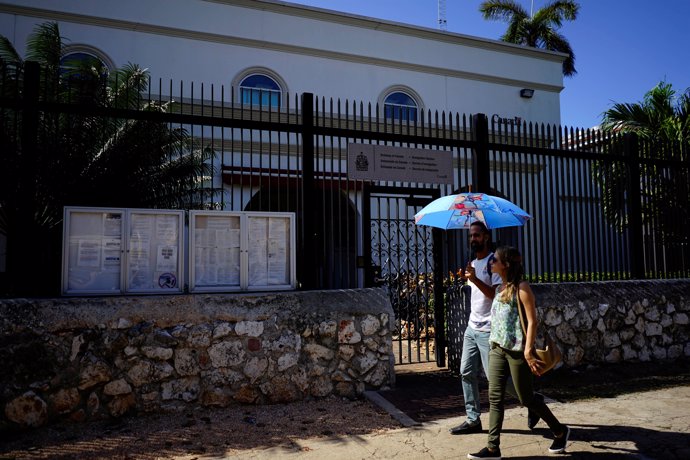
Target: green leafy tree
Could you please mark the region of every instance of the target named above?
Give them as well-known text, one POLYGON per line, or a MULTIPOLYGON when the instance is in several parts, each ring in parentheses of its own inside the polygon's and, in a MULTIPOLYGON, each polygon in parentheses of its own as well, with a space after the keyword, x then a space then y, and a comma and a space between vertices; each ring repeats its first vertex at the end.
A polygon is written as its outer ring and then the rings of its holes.
MULTIPOLYGON (((629 103, 615 103, 604 113, 601 128, 612 136, 612 141, 607 147, 606 152, 622 153, 624 141, 620 134, 633 133, 637 136, 639 156, 645 160, 684 160, 686 165, 690 151, 690 89, 679 95, 670 83, 662 82, 648 91, 641 102, 629 103)), ((687 226, 690 222, 688 210, 690 192, 687 168, 675 168, 652 161, 643 161, 640 165, 641 206, 643 223, 651 223, 664 243, 687 242, 687 226)), ((608 220, 620 228, 628 227, 628 217, 626 203, 626 192, 629 179, 628 171, 623 162, 600 161, 593 165, 592 170, 595 178, 601 187, 604 212, 608 220)))
POLYGON ((508 29, 500 38, 504 41, 516 44, 545 49, 564 53, 568 55, 563 64, 563 74, 570 77, 576 73, 575 64, 575 56, 571 46, 567 39, 557 31, 565 20, 572 21, 576 19, 579 11, 579 4, 571 0, 557 0, 549 3, 531 15, 518 3, 512 0, 489 0, 482 2, 479 9, 486 20, 500 20, 508 23, 508 29))
POLYGON ((30 269, 36 270, 37 258, 50 266, 39 270, 54 288, 50 273, 58 273, 63 206, 89 206, 163 208, 198 208, 213 201, 211 157, 214 151, 196 145, 186 130, 161 121, 154 116, 127 118, 127 112, 117 118, 105 115, 112 109, 132 110, 138 113, 170 111, 171 103, 146 100, 149 80, 147 71, 131 63, 111 73, 98 59, 82 59, 72 62, 62 62, 65 46, 56 23, 45 23, 37 27, 28 39, 25 61, 6 37, 0 37, 0 95, 7 101, 19 101, 27 98, 32 85, 27 80, 29 61, 38 63, 40 70, 36 100, 57 104, 58 110, 18 110, 9 103, 0 108, 0 231, 7 236, 9 285, 20 292, 30 269))

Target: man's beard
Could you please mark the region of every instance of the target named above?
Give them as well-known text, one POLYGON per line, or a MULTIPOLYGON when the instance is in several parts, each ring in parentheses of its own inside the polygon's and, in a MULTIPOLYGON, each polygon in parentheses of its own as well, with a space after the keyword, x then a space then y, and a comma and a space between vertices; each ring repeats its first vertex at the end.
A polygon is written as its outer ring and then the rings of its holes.
POLYGON ((486 242, 478 242, 474 241, 470 243, 470 247, 472 251, 477 252, 482 250, 485 249, 486 242))

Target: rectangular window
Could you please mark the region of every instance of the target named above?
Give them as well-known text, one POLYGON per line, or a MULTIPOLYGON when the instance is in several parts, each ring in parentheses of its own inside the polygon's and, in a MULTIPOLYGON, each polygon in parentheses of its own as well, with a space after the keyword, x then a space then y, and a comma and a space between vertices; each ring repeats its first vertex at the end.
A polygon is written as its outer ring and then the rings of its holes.
POLYGON ((241 92, 242 104, 263 107, 261 108, 268 107, 276 108, 280 107, 281 94, 279 91, 264 89, 247 88, 241 87, 240 90, 241 92))

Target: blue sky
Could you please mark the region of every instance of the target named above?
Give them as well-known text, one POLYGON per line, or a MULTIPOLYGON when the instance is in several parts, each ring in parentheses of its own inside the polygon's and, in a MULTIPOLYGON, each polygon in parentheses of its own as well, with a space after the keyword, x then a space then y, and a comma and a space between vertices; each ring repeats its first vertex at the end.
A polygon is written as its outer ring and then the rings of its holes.
MULTIPOLYGON (((680 92, 690 87, 690 0, 665 0, 658 2, 647 0, 580 0, 580 14, 576 21, 564 24, 560 31, 569 39, 576 56, 575 64, 578 74, 564 79, 565 88, 561 94, 561 123, 575 127, 592 127, 600 122, 602 113, 615 102, 637 102, 642 100, 644 93, 664 79, 680 92)), ((437 28, 437 0, 290 0, 291 2, 430 28, 437 28)), ((446 0, 447 31, 497 40, 506 28, 504 23, 484 20, 478 11, 481 0, 446 0)), ((535 10, 547 3, 543 0, 533 0, 535 10)), ((528 0, 517 0, 529 11, 532 2, 528 0)))

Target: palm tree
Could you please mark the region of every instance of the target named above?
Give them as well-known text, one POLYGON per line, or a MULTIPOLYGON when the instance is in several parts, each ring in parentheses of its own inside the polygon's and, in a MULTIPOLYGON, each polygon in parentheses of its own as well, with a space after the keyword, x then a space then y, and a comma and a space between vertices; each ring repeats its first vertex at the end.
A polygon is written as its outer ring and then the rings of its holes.
MULTIPOLYGON (((8 272, 25 279, 30 266, 21 267, 32 256, 25 252, 35 248, 34 258, 58 264, 63 206, 80 206, 159 208, 198 208, 213 200, 213 189, 209 187, 213 173, 209 160, 215 152, 197 145, 185 129, 160 121, 154 115, 131 118, 92 115, 98 111, 120 109, 142 112, 165 112, 170 110, 170 103, 151 101, 142 96, 148 90, 148 72, 133 63, 110 73, 98 59, 62 62, 65 47, 56 22, 38 25, 27 41, 26 62, 6 37, 0 37, 0 96, 17 102, 25 98, 30 84, 26 84, 28 61, 37 62, 41 70, 37 96, 41 102, 56 103, 62 109, 72 106, 85 110, 42 110, 32 116, 8 106, 0 108, 0 232, 6 234, 8 246, 8 272), (37 250, 37 241, 41 241, 45 246, 37 250)), ((9 281, 16 288, 21 280, 9 281)), ((44 272, 53 274, 55 266, 44 272)), ((30 260, 34 270, 36 260, 30 260)))
POLYGON ((690 140, 690 88, 679 96, 671 84, 663 81, 646 93, 642 102, 632 103, 614 103, 612 107, 603 114, 602 129, 606 131, 635 133, 642 138, 657 143, 679 142, 686 145, 690 140))
POLYGON ((512 0, 489 0, 482 2, 479 9, 485 19, 492 20, 500 20, 508 23, 508 29, 500 38, 504 41, 516 44, 545 49, 564 53, 568 55, 563 64, 563 75, 571 76, 577 73, 575 67, 575 56, 570 44, 566 38, 557 32, 564 20, 575 20, 579 11, 579 4, 571 0, 556 0, 546 5, 531 15, 519 4, 512 0))
MULTIPOLYGON (((613 141, 608 147, 607 152, 621 152, 622 141, 618 134, 634 133, 639 141, 639 156, 645 160, 687 160, 690 149, 690 88, 679 96, 670 83, 662 82, 645 94, 642 102, 628 103, 615 103, 603 115, 601 129, 612 135, 613 141)), ((666 243, 687 241, 688 204, 690 192, 687 173, 654 161, 645 161, 640 163, 642 211, 643 223, 652 223, 661 240, 666 243)), ((628 181, 628 172, 622 163, 601 161, 595 164, 592 169, 595 178, 602 188, 602 197, 605 215, 620 228, 628 226, 626 206, 626 185, 628 181)))

